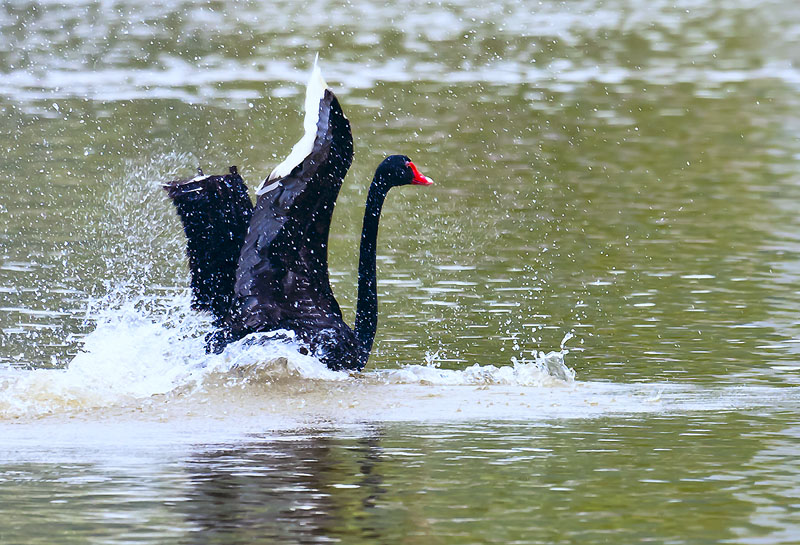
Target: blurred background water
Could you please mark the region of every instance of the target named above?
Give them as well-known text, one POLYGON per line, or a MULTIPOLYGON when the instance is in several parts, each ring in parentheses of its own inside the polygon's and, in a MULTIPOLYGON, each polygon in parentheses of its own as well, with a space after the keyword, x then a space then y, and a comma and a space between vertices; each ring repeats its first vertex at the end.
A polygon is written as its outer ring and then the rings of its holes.
MULTIPOLYGON (((283 158, 300 134, 300 106, 307 71, 315 52, 353 127, 356 156, 332 220, 330 255, 332 282, 348 322, 354 315, 357 249, 366 190, 376 164, 389 153, 406 153, 437 185, 393 191, 384 210, 379 247, 380 327, 368 374, 427 363, 455 372, 475 364, 504 366, 558 349, 569 332, 567 362, 586 389, 530 410, 445 415, 450 405, 427 405, 434 417, 411 407, 401 415, 355 410, 340 419, 319 411, 302 422, 254 418, 276 393, 250 391, 247 404, 218 393, 176 414, 157 396, 158 409, 124 397, 125 410, 66 411, 43 419, 0 418, 0 540, 4 543, 87 543, 407 542, 412 543, 587 543, 655 541, 661 543, 798 543, 797 407, 800 277, 800 100, 800 5, 783 0, 509 2, 226 2, 10 1, 0 6, 0 353, 6 395, 37 403, 33 388, 18 390, 20 373, 65 368, 98 325, 98 310, 135 300, 139 312, 167 330, 186 317, 172 306, 186 299, 187 274, 180 225, 157 183, 203 168, 218 173, 235 163, 252 188, 283 158), (628 407, 642 383, 652 408, 628 407), (146 424, 132 424, 131 412, 146 412, 146 424)), ((112 353, 149 343, 128 325, 95 336, 111 345, 98 357, 108 375, 123 367, 112 353)), ((362 386, 333 387, 302 380, 289 397, 348 401, 362 386)), ((576 386, 525 384, 508 393, 532 402, 576 386)), ((458 398, 468 407, 469 395, 440 387, 412 394, 458 398)), ((474 403, 487 403, 490 385, 470 383, 474 403)))

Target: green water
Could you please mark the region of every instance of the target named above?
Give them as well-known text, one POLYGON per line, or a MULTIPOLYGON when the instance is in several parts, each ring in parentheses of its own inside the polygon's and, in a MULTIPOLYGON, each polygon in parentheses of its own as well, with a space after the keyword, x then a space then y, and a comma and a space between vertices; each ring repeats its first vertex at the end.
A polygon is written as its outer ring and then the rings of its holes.
MULTIPOLYGON (((554 351, 569 331, 567 362, 590 393, 606 384, 620 388, 594 402, 591 394, 543 403, 527 415, 476 411, 468 419, 410 407, 387 417, 377 411, 332 418, 323 413, 291 425, 253 418, 266 400, 193 410, 186 426, 127 398, 107 409, 0 421, 0 543, 711 543, 800 543, 800 475, 797 389, 800 345, 800 54, 800 6, 787 0, 506 2, 213 2, 82 2, 7 2, 0 7, 0 366, 9 371, 66 367, 96 323, 89 304, 117 291, 158 302, 185 294, 188 279, 179 224, 157 183, 196 169, 219 173, 235 163, 252 189, 284 157, 300 134, 303 85, 315 52, 354 129, 355 159, 336 205, 330 244, 331 281, 348 322, 354 317, 357 247, 367 185, 380 159, 391 153, 407 154, 437 185, 393 191, 382 216, 378 263, 381 324, 368 370, 386 370, 433 361, 445 369, 508 365, 537 351, 554 351), (638 385, 645 385, 653 407, 629 409, 638 385)), ((490 386, 471 387, 478 405, 490 386)), ((552 395, 520 387, 526 399, 552 395)), ((324 386, 326 399, 343 391, 324 386)))

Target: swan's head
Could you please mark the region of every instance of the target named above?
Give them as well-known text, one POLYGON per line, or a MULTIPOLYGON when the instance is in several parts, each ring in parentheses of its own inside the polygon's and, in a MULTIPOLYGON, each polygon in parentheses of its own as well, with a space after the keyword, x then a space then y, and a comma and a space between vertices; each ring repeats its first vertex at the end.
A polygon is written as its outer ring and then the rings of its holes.
POLYGON ((376 172, 376 178, 385 184, 390 187, 413 184, 414 185, 429 185, 434 184, 432 180, 421 173, 410 159, 404 155, 393 155, 386 158, 379 166, 376 172))

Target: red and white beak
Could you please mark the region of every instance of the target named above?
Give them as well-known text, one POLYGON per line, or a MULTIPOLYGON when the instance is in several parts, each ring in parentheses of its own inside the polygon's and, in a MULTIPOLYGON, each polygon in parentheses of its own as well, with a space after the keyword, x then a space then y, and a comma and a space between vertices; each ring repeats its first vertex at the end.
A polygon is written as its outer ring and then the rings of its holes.
POLYGON ((433 180, 422 174, 413 163, 414 162, 408 161, 407 164, 411 169, 414 176, 411 183, 414 185, 433 185, 433 180))

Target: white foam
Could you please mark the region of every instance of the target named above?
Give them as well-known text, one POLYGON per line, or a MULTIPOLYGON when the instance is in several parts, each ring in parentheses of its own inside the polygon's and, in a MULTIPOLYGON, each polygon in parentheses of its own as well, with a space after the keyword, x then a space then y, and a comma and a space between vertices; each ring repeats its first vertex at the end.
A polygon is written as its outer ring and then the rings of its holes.
POLYGON ((568 351, 555 351, 547 353, 540 352, 531 360, 518 360, 512 357, 512 365, 499 366, 474 364, 461 370, 440 369, 434 366, 414 364, 405 366, 398 369, 378 370, 372 373, 371 379, 387 383, 406 384, 455 385, 498 385, 521 386, 543 386, 564 385, 574 382, 575 372, 566 366, 564 358, 568 351))
POLYGON ((266 183, 286 176, 312 152, 316 136, 320 110, 320 103, 324 96, 327 84, 322 76, 316 57, 306 88, 306 94, 304 106, 305 115, 303 125, 304 133, 300 140, 295 144, 286 159, 273 169, 269 176, 261 183, 256 192, 259 196, 275 187, 271 184, 265 187, 266 183))
POLYGON ((474 365, 462 370, 443 370, 431 365, 409 365, 389 370, 375 370, 353 374, 329 369, 315 358, 299 353, 300 345, 289 330, 253 335, 229 346, 221 355, 204 354, 205 334, 211 327, 208 318, 191 311, 188 292, 170 298, 115 293, 89 307, 97 326, 84 340, 83 348, 64 369, 25 370, 6 368, 0 371, 0 419, 84 411, 123 406, 140 409, 146 400, 160 396, 201 399, 205 396, 223 395, 232 389, 254 387, 260 397, 265 389, 288 386, 291 390, 312 388, 324 396, 346 383, 351 388, 397 385, 505 385, 519 387, 570 383, 575 375, 564 364, 565 351, 540 354, 530 361, 516 361, 507 366, 474 365))

